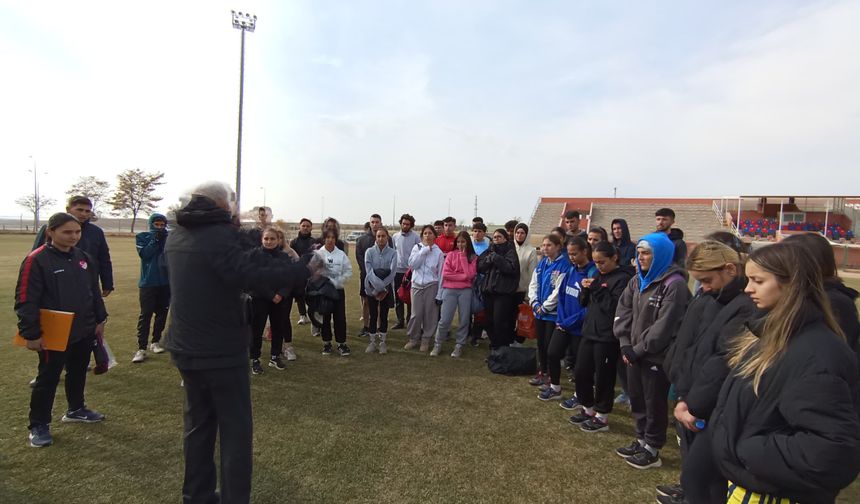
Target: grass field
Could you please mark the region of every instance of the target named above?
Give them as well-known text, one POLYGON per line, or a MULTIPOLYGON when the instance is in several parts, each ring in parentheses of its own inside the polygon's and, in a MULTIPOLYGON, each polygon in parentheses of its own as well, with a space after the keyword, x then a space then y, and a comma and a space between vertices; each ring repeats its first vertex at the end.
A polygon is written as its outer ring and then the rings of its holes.
MULTIPOLYGON (((487 342, 478 350, 469 348, 461 360, 403 351, 404 331, 395 331, 390 337, 390 353, 384 356, 363 354, 365 341, 353 336, 360 330, 356 275, 348 286, 348 320, 352 357, 320 356, 320 340, 311 336, 309 326, 293 327, 299 359, 282 372, 267 367, 264 375, 251 377, 255 425, 253 502, 464 502, 567 502, 633 503, 654 502, 654 485, 676 482, 679 467, 678 450, 672 442, 662 453, 664 468, 646 471, 632 469, 613 453, 615 447, 628 444, 633 435, 630 413, 623 407, 611 416, 611 432, 587 435, 567 423, 567 414, 555 402, 542 404, 524 378, 510 378, 489 374, 483 361, 487 342)), ((129 362, 136 345, 138 259, 131 238, 110 238, 117 290, 106 300, 110 317, 106 336, 120 363, 105 375, 88 378, 87 404, 107 415, 105 423, 90 425, 60 423, 66 400, 61 390, 54 407, 54 446, 42 450, 27 447, 28 382, 34 375, 36 356, 9 343, 15 330, 13 295, 19 265, 33 240, 30 236, 0 235, 0 292, 6 293, 0 305, 0 323, 6 335, 0 342, 0 383, 8 410, 0 419, 0 503, 164 503, 180 501, 183 466, 181 447, 182 423, 182 392, 179 375, 166 354, 151 356, 143 365, 129 362)), ((860 486, 857 482, 841 496, 841 502, 860 502, 860 486)))

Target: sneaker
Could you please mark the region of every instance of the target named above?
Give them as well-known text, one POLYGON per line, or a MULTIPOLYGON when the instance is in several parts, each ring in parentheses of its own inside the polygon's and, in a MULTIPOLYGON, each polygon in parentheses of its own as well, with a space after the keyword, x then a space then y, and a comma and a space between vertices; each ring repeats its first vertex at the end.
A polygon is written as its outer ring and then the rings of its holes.
POLYGON ((301 315, 298 320, 297 323, 299 325, 305 325, 309 323, 311 323, 306 315, 301 315))
POLYGON ((360 337, 366 337, 370 334, 368 329, 367 327, 363 327, 357 336, 360 337))
POLYGON ((529 385, 535 386, 539 386, 544 384, 544 376, 542 372, 538 372, 535 376, 528 381, 529 385))
POLYGON ((523 348, 524 346, 523 344, 516 341, 515 341, 510 344, 510 347, 515 348, 523 348))
POLYGON ((419 348, 419 352, 424 353, 428 351, 429 349, 429 343, 421 343, 420 347, 419 348))
POLYGON ((683 489, 679 483, 675 485, 658 485, 656 488, 657 493, 662 496, 683 500, 684 493, 683 489))
POLYGON ((441 345, 437 344, 433 346, 433 348, 431 352, 430 351, 430 356, 435 357, 439 355, 441 351, 441 345))
POLYGON ((659 456, 659 453, 653 454, 649 451, 643 448, 640 452, 625 459, 628 465, 637 469, 645 469, 661 467, 662 466, 662 462, 659 456))
POLYGON ((159 342, 152 342, 149 348, 152 353, 159 354, 165 352, 165 349, 161 346, 159 342))
POLYGON ((543 391, 537 396, 541 401, 562 400, 562 395, 561 390, 556 391, 551 388, 553 387, 549 387, 543 391))
POLYGON ((287 346, 284 353, 286 357, 287 361, 294 361, 298 358, 292 346, 287 346))
POLYGON ((104 415, 98 412, 83 407, 74 411, 67 411, 60 420, 63 422, 73 422, 94 423, 99 422, 105 419, 104 415))
POLYGON ((482 330, 481 335, 481 339, 489 339, 489 338, 488 334, 486 330, 482 330))
POLYGON ((575 394, 574 395, 560 403, 560 407, 564 409, 569 411, 573 411, 582 407, 582 405, 575 394))
POLYGON ((146 351, 147 350, 139 349, 141 350, 136 351, 132 359, 133 364, 134 363, 140 363, 144 362, 147 356, 146 351))
POLYGON ((405 329, 406 326, 402 320, 398 320, 398 322, 390 329, 395 330, 405 329))
POLYGON ((629 405, 629 398, 626 394, 622 392, 614 399, 614 403, 616 404, 623 405, 629 405))
POLYGON ((37 378, 33 378, 29 383, 29 387, 32 388, 34 388, 36 385, 37 378))
POLYGON ((332 353, 332 344, 329 342, 325 342, 324 345, 322 352, 322 355, 326 356, 327 355, 331 355, 332 353))
POLYGON ((624 458, 630 457, 642 451, 645 451, 644 446, 641 445, 639 441, 635 439, 629 446, 617 448, 615 451, 616 454, 624 458))
POLYGON ((479 345, 479 341, 477 338, 473 338, 472 340, 471 338, 470 345, 473 347, 478 347, 479 345))
POLYGON ((454 349, 450 355, 453 358, 457 358, 461 357, 462 353, 462 345, 460 344, 456 344, 454 349))
POLYGON ((593 418, 593 416, 589 415, 583 411, 579 413, 570 417, 569 422, 574 425, 580 425, 585 423, 593 418))
POLYGON ((337 349, 340 355, 340 356, 345 357, 350 355, 350 349, 346 343, 342 343, 338 345, 337 349))
POLYGON ((49 425, 37 424, 30 429, 29 437, 29 443, 31 447, 39 448, 49 446, 53 443, 53 439, 50 433, 49 425))
POLYGON ((374 337, 371 337, 369 343, 366 348, 365 353, 371 354, 377 352, 378 347, 374 337))
POLYGON ((587 420, 580 425, 580 430, 587 433, 604 432, 609 431, 608 421, 600 419, 595 416, 587 420))
POLYGON ((264 373, 264 372, 263 368, 259 359, 252 359, 251 364, 251 370, 253 375, 259 375, 264 373))
POLYGON ((312 336, 316 337, 320 337, 321 336, 321 332, 320 328, 316 326, 312 326, 312 336))
POLYGON ((677 498, 669 496, 662 495, 658 495, 655 501, 659 504, 686 504, 686 502, 683 498, 677 498))
POLYGON ((387 354, 387 345, 385 341, 383 340, 378 344, 378 348, 379 354, 387 354))
POLYGON ((283 370, 287 368, 286 367, 282 360, 280 356, 279 355, 277 356, 272 356, 269 361, 268 365, 270 366, 268 367, 273 367, 279 370, 283 370))
POLYGON ((403 349, 406 350, 411 350, 417 347, 418 345, 418 343, 417 342, 409 341, 404 345, 403 349))

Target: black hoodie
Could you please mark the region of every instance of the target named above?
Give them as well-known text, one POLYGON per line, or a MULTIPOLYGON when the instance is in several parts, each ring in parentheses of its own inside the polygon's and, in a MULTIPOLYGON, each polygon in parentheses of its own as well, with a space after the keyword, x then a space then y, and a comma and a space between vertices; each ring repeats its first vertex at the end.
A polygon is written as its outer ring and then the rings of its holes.
POLYGON ((841 280, 837 278, 831 278, 824 281, 824 285, 825 291, 830 301, 833 312, 837 322, 844 333, 848 344, 855 352, 860 353, 860 348, 858 348, 858 337, 860 337, 860 320, 858 320, 858 310, 856 305, 856 301, 858 297, 858 291, 849 287, 845 286, 841 280))
POLYGON ((675 247, 675 252, 673 258, 673 262, 681 268, 686 269, 687 246, 684 240, 684 233, 681 229, 675 228, 671 228, 668 235, 675 247))
POLYGON ((248 348, 251 332, 247 298, 243 291, 255 286, 270 285, 277 287, 292 286, 297 282, 304 286, 310 272, 304 264, 287 261, 272 261, 266 267, 255 264, 241 248, 243 239, 233 222, 229 211, 220 207, 211 199, 196 194, 185 207, 176 212, 176 225, 165 247, 168 262, 171 291, 170 325, 165 344, 179 369, 211 369, 248 365, 248 348))
POLYGON ((508 241, 501 244, 493 244, 483 253, 478 257, 477 271, 485 274, 481 288, 482 292, 492 294, 512 294, 516 292, 518 287, 520 270, 519 265, 519 259, 512 241, 508 241))
MULTIPOLYGON (((714 459, 724 477, 749 491, 769 494, 804 503, 833 503, 839 491, 854 481, 860 471, 860 422, 857 417, 860 406, 860 385, 856 360, 843 341, 824 324, 821 310, 810 305, 803 310, 806 319, 791 337, 782 355, 763 375, 757 397, 753 392, 751 379, 738 377, 734 369, 723 384, 717 405, 705 432, 709 433, 714 459)), ((761 320, 747 325, 754 334, 760 334, 761 320)))
POLYGON ((582 330, 582 337, 594 341, 618 344, 618 339, 614 336, 613 329, 614 318, 619 299, 630 280, 635 273, 635 268, 628 265, 622 265, 605 275, 599 274, 594 278, 590 286, 583 289, 580 298, 580 304, 588 308, 582 330))
POLYGON ((610 230, 616 223, 621 225, 622 231, 622 236, 620 240, 615 240, 612 234, 612 242, 618 250, 619 256, 619 264, 626 266, 632 265, 632 262, 636 255, 636 245, 632 242, 628 225, 625 219, 619 219, 621 218, 612 220, 610 230))

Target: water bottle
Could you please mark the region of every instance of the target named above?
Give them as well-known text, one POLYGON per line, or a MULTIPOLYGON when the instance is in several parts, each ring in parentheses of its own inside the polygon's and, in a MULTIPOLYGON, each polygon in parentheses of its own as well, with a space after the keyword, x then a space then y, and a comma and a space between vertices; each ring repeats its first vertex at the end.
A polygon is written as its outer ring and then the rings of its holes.
POLYGON ((700 431, 705 429, 707 424, 706 420, 702 419, 696 419, 694 423, 695 427, 700 431))

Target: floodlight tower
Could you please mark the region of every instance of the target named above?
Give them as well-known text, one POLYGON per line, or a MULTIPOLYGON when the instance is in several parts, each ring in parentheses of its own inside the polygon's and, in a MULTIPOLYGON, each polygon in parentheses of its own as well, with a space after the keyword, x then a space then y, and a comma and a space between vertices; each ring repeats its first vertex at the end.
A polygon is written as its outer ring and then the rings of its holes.
POLYGON ((238 133, 237 150, 236 179, 236 212, 239 216, 240 208, 241 182, 241 162, 242 140, 243 97, 244 79, 244 64, 245 32, 255 32, 257 16, 246 13, 232 11, 232 23, 233 27, 241 31, 240 81, 239 98, 238 133))

